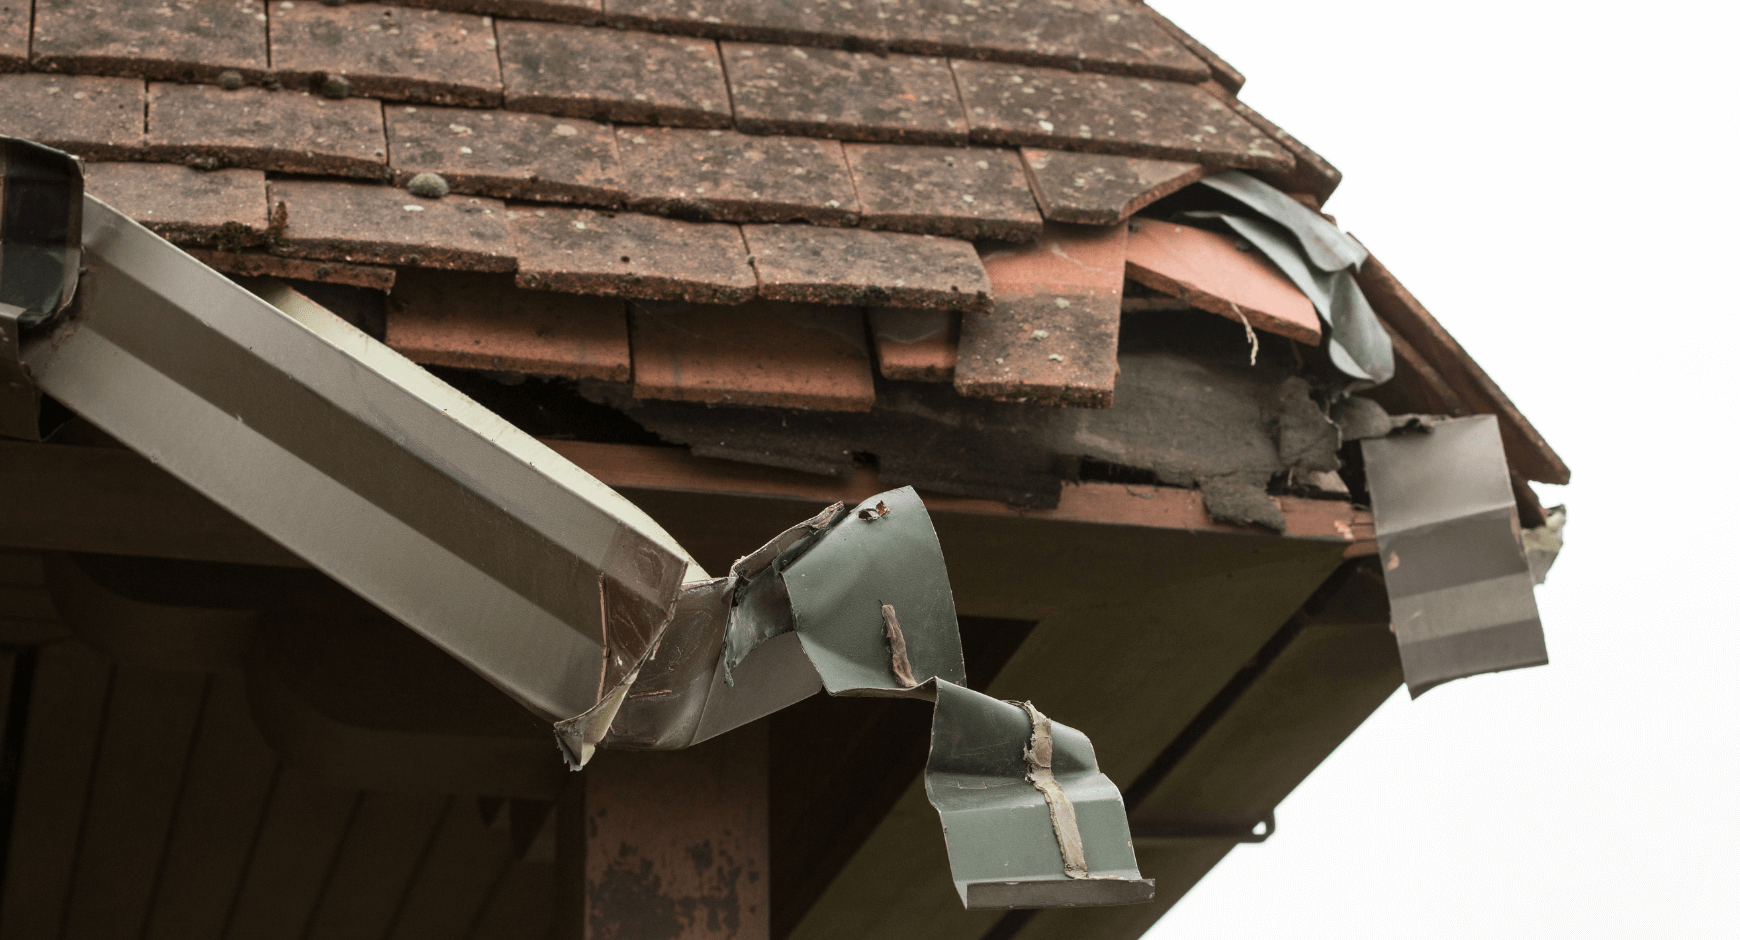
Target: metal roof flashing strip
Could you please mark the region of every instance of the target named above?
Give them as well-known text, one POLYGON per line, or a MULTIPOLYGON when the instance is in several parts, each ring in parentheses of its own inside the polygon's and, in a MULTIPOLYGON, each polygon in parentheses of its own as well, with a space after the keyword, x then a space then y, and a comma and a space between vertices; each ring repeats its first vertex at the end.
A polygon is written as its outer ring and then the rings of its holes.
POLYGON ((1478 674, 1545 664, 1548 660, 1544 634, 1533 594, 1535 579, 1527 556, 1496 417, 1484 415, 1433 422, 1424 433, 1399 433, 1361 441, 1394 628, 1407 684, 1414 698, 1440 683, 1478 674))
POLYGON ((1024 707, 968 691, 954 604, 939 542, 922 502, 910 487, 883 493, 848 512, 838 503, 738 561, 724 578, 710 578, 655 522, 617 493, 433 376, 282 284, 258 280, 245 289, 92 197, 82 196, 65 209, 81 222, 84 269, 65 313, 16 336, 20 380, 54 398, 426 638, 556 727, 560 749, 577 770, 602 747, 675 749, 705 740, 825 689, 832 694, 916 697, 936 702, 926 788, 945 823, 953 878, 968 908, 1117 905, 1151 900, 1154 888, 1137 872, 1121 795, 1097 767, 1087 738, 1024 707))

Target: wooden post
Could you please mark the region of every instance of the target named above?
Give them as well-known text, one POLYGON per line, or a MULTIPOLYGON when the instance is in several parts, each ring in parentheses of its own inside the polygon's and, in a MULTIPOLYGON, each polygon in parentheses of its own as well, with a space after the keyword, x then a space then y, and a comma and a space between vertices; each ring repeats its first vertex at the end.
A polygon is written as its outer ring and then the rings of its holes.
POLYGON ((766 940, 769 934, 767 771, 767 726, 760 721, 692 748, 665 752, 601 750, 583 773, 573 775, 557 806, 557 940, 766 940))

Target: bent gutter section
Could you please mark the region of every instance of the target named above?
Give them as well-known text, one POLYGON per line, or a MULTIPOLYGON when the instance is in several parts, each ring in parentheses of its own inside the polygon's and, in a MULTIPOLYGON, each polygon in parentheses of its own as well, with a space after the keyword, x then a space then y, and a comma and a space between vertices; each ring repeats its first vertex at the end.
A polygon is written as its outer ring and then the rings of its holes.
POLYGON ((926 789, 945 824, 953 875, 964 905, 976 908, 1077 906, 1146 902, 1154 889, 1137 871, 1121 796, 1098 768, 1086 737, 1027 708, 968 691, 953 601, 936 535, 921 501, 910 488, 880 494, 848 514, 838 504, 738 562, 724 578, 710 579, 660 527, 620 495, 396 353, 281 285, 264 282, 252 294, 94 198, 83 197, 84 273, 68 313, 27 340, 21 359, 38 388, 420 634, 557 727, 563 752, 578 770, 599 746, 679 749, 826 689, 830 694, 920 697, 937 703, 926 789), (1050 787, 1037 789, 1030 738, 1054 743, 1050 787), (1073 832, 1054 824, 1062 805, 1080 822, 1073 832))

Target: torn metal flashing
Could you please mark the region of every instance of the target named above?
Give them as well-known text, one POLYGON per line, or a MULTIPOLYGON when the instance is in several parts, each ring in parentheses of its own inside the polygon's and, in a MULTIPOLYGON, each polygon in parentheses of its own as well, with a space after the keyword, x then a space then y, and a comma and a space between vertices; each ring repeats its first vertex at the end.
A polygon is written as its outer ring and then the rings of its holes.
POLYGON ((1387 382, 1396 373, 1391 339, 1353 278, 1368 256, 1366 250, 1332 224, 1268 184, 1240 171, 1224 171, 1197 183, 1236 200, 1261 218, 1221 211, 1194 211, 1177 213, 1172 220, 1228 231, 1254 246, 1273 262, 1312 302, 1327 326, 1328 350, 1334 366, 1365 388, 1387 382))
POLYGON ((1548 660, 1543 628, 1533 594, 1534 579, 1524 545, 1496 417, 1485 415, 1437 421, 1424 433, 1403 433, 1361 442, 1395 633, 1409 690, 1414 697, 1443 682, 1478 674, 1545 664, 1548 660))

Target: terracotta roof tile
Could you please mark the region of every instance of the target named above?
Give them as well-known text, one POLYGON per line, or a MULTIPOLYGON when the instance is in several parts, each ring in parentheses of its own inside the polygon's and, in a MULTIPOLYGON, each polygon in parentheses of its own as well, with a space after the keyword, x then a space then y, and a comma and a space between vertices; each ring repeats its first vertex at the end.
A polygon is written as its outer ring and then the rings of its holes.
POLYGON ((230 248, 264 242, 268 228, 265 175, 258 170, 229 169, 206 172, 169 164, 96 162, 85 165, 85 186, 89 193, 166 238, 181 243, 218 242, 230 248))
POLYGON ((963 315, 954 387, 963 395, 1057 405, 1110 408, 1118 370, 1116 358, 1127 226, 1091 227, 1048 223, 1040 240, 1032 245, 986 252, 983 259, 997 299, 993 312, 963 315))
POLYGON ((1214 81, 1236 96, 1246 80, 1243 74, 1202 44, 1172 21, 1144 3, 1140 8, 1145 15, 1159 23, 1182 45, 1207 65, 1214 81))
POLYGON ((389 303, 386 322, 386 343, 412 360, 424 364, 622 382, 631 377, 626 314, 623 301, 515 288, 509 276, 460 272, 411 271, 398 278, 389 303))
POLYGON ((272 64, 286 80, 309 80, 320 74, 344 76, 353 94, 424 103, 487 106, 501 102, 501 78, 495 50, 496 40, 488 17, 369 4, 333 6, 307 1, 290 5, 270 4, 272 64))
POLYGON ((869 411, 874 401, 874 381, 865 342, 862 312, 856 308, 820 307, 758 301, 731 307, 636 303, 631 311, 634 357, 633 395, 637 398, 841 411, 869 411))
POLYGON ((694 129, 618 127, 617 139, 633 207, 644 211, 710 219, 768 222, 802 220, 820 224, 855 224, 858 211, 857 196, 840 142, 796 137, 760 137, 731 132, 694 129))
POLYGON ((835 47, 859 47, 873 45, 884 35, 877 0, 806 0, 797 3, 780 0, 610 0, 609 11, 612 21, 644 28, 720 38, 835 47))
POLYGON ((1201 86, 1204 90, 1218 98, 1241 117, 1278 142, 1293 158, 1293 164, 1261 174, 1266 181, 1285 191, 1301 191, 1312 195, 1322 205, 1339 185, 1343 175, 1338 169, 1290 134, 1265 118, 1218 84, 1211 82, 1201 86))
POLYGON ((893 380, 940 382, 953 381, 956 364, 960 314, 946 311, 893 308, 873 308, 867 313, 881 376, 893 380))
POLYGON ((731 123, 731 108, 716 44, 710 40, 557 24, 505 21, 497 25, 508 108, 585 118, 704 127, 728 127, 731 123))
POLYGON ((129 159, 141 156, 144 150, 145 106, 145 82, 138 79, 38 74, 0 75, 0 134, 30 139, 93 160, 129 159))
POLYGON ((150 84, 148 148, 152 159, 206 166, 242 166, 275 171, 381 178, 387 175, 387 156, 380 102, 369 99, 330 100, 303 92, 246 87, 229 92, 212 85, 187 85, 159 82, 150 84))
POLYGON ((0 0, 0 71, 21 71, 27 67, 28 61, 32 14, 31 0, 0 0))
POLYGON ((1224 234, 1152 219, 1140 219, 1131 223, 1126 258, 1126 275, 1134 281, 1183 299, 1198 309, 1315 346, 1322 340, 1319 318, 1310 300, 1278 269, 1259 253, 1238 248, 1236 239, 1224 234))
POLYGON ((965 144, 968 126, 947 61, 937 58, 886 55, 758 44, 722 43, 721 50, 726 66, 738 129, 752 133, 789 133, 854 140, 879 140, 924 143, 965 144))
POLYGON ((1203 178, 1205 170, 1197 164, 1103 154, 1090 154, 1023 147, 1021 153, 1031 186, 1046 220, 1077 224, 1110 225, 1121 221, 1155 201, 1203 178))
POLYGON ((807 303, 876 305, 954 310, 989 310, 991 285, 971 243, 925 235, 793 225, 748 225, 743 229, 760 284, 759 293, 762 298, 807 303))
POLYGON ((498 200, 454 195, 437 200, 415 198, 398 188, 326 181, 280 180, 269 183, 269 204, 275 214, 282 202, 286 220, 277 251, 288 255, 338 261, 485 271, 513 271, 516 266, 504 207, 498 200))
POLYGON ((385 110, 395 178, 403 182, 421 171, 441 174, 455 191, 550 201, 574 201, 597 205, 621 205, 625 198, 613 129, 608 125, 579 119, 500 111, 486 111, 394 105, 385 110))
POLYGON ((253 79, 266 76, 268 70, 267 29, 264 0, 211 0, 199 3, 146 3, 110 0, 93 4, 87 0, 36 0, 31 61, 35 69, 189 81, 214 80, 221 71, 234 69, 253 79))
POLYGON ((395 284, 396 272, 394 268, 278 256, 259 251, 231 251, 191 248, 187 251, 195 258, 219 271, 246 276, 264 276, 343 285, 385 291, 391 290, 395 284))
POLYGON ((846 151, 862 206, 861 224, 865 227, 943 235, 968 239, 989 238, 1010 241, 1030 241, 1038 236, 1043 223, 1019 159, 1014 152, 999 149, 932 147, 879 144, 846 144, 846 151))
POLYGON ((523 287, 642 298, 722 304, 740 303, 756 295, 756 279, 737 225, 688 222, 640 214, 521 208, 510 211, 519 260, 518 283, 523 287))
POLYGON ((1216 96, 1196 86, 1149 79, 960 60, 952 62, 976 142, 1033 146, 1197 161, 1217 167, 1290 169, 1293 158, 1281 145, 1238 116, 1216 96))
POLYGON ((892 49, 973 58, 992 58, 1037 65, 1068 67, 1198 82, 1209 78, 1209 69, 1157 22, 1138 13, 1127 0, 1075 0, 1070 4, 1047 0, 880 0, 892 49))

